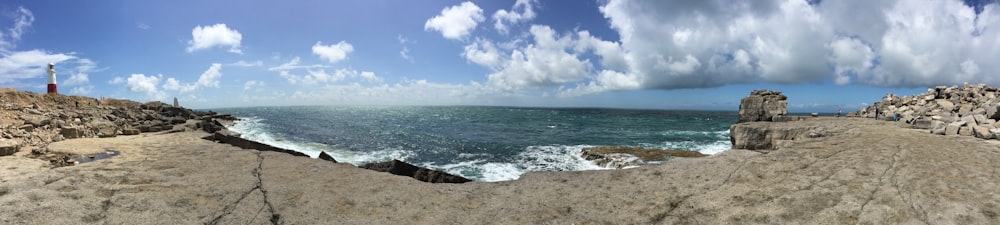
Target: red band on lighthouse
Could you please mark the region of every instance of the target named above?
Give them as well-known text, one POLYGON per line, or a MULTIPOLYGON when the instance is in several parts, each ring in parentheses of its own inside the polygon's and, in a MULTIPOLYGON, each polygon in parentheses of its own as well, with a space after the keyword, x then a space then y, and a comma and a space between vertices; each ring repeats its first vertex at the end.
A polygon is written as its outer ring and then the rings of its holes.
POLYGON ((47 70, 48 76, 48 80, 47 93, 58 93, 57 88, 56 79, 55 75, 54 64, 50 62, 48 65, 48 72, 47 70))

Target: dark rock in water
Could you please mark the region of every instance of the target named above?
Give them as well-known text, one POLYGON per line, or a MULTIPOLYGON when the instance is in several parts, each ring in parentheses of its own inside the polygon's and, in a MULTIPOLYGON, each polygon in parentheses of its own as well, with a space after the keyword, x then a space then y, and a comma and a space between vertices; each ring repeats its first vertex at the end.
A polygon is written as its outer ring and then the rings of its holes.
POLYGON ((631 166, 637 166, 646 164, 650 161, 660 161, 668 159, 672 157, 703 157, 708 156, 697 151, 681 150, 648 149, 640 147, 616 146, 599 146, 597 147, 591 147, 582 149, 583 158, 587 160, 593 161, 600 166, 607 167, 621 168, 631 166))
POLYGON ((254 141, 241 138, 239 134, 237 133, 226 130, 221 130, 223 131, 215 132, 211 137, 215 140, 224 143, 232 145, 238 147, 246 149, 253 149, 263 151, 268 151, 279 152, 289 154, 295 156, 300 156, 309 157, 306 154, 286 149, 276 147, 262 143, 254 141))
POLYGON ((739 111, 739 118, 738 123, 761 121, 778 121, 772 118, 774 117, 787 115, 787 97, 780 92, 767 90, 755 90, 751 92, 750 96, 746 97, 741 100, 739 111))
POLYGON ((420 167, 404 162, 397 160, 392 160, 390 161, 367 164, 360 167, 363 168, 381 172, 386 172, 397 175, 411 177, 421 181, 433 183, 462 183, 469 182, 472 181, 463 177, 450 174, 443 172, 420 167))
POLYGON ((321 151, 321 152, 318 157, 320 159, 333 162, 334 163, 338 163, 334 158, 326 153, 321 151))

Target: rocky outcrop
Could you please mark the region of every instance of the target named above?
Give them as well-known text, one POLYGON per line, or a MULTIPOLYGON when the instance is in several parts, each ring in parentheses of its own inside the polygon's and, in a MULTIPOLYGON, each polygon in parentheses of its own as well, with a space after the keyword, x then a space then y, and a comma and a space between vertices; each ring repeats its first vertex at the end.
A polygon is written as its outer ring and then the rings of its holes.
MULTIPOLYGON (((188 119, 217 118, 233 118, 228 115, 219 115, 212 111, 205 112, 166 105, 159 102, 138 103, 133 101, 117 99, 97 99, 80 96, 68 96, 57 94, 41 94, 0 87, 0 138, 17 140, 21 146, 44 150, 47 144, 67 139, 103 137, 114 137, 118 135, 134 135, 144 132, 156 132, 174 129, 174 125, 186 123, 188 119)), ((44 156, 44 151, 39 152, 44 156)))
POLYGON ((321 151, 318 157, 318 159, 329 161, 334 163, 338 163, 333 157, 329 155, 325 152, 321 151))
POLYGON ((782 126, 773 124, 761 123, 743 123, 731 125, 730 134, 730 139, 733 149, 744 149, 764 153, 768 153, 781 148, 785 142, 813 138, 823 137, 825 132, 821 128, 812 126, 782 126))
POLYGON ((309 157, 305 154, 300 152, 276 147, 262 143, 242 138, 240 134, 230 131, 226 130, 222 130, 214 133, 211 137, 218 142, 223 143, 229 144, 234 146, 246 149, 252 149, 262 151, 269 151, 285 153, 291 155, 296 156, 300 156, 309 157))
POLYGON ((634 166, 638 166, 658 161, 663 161, 673 157, 702 157, 707 156, 697 151, 683 150, 674 150, 650 149, 639 147, 617 146, 599 146, 595 147, 582 148, 582 157, 587 160, 591 161, 600 166, 608 168, 617 168, 619 169, 634 166))
POLYGON ((387 162, 372 163, 361 166, 363 168, 381 172, 386 172, 397 175, 411 177, 421 181, 433 183, 464 183, 472 181, 460 176, 454 175, 444 172, 438 171, 416 166, 408 163, 397 160, 385 161, 387 162))
POLYGON ((1000 88, 992 87, 982 84, 973 85, 965 84, 961 87, 955 86, 939 86, 928 89, 926 93, 903 97, 892 94, 886 95, 879 101, 857 112, 858 116, 890 121, 894 120, 910 124, 910 128, 927 130, 931 133, 943 135, 953 135, 972 136, 984 139, 997 139, 1000 135, 1000 106, 1000 88))
POLYGON ((737 123, 753 122, 758 121, 782 121, 787 114, 787 97, 780 92, 767 90, 753 90, 750 95, 742 99, 739 108, 739 119, 737 123))

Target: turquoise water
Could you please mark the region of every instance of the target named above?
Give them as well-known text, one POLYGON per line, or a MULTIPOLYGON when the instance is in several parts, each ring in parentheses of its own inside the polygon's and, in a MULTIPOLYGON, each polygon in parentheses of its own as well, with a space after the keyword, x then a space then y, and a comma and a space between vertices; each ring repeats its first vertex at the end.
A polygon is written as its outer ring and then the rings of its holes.
POLYGON ((601 145, 617 145, 692 150, 710 154, 729 149, 729 126, 737 120, 737 112, 640 110, 622 109, 486 107, 467 106, 415 107, 411 106, 383 107, 305 106, 301 107, 261 107, 214 109, 221 113, 231 114, 243 119, 229 129, 242 133, 246 138, 302 152, 315 157, 323 150, 339 161, 360 165, 372 162, 396 159, 482 181, 516 180, 523 173, 533 171, 563 171, 605 169, 581 158, 580 152, 582 148, 601 145))

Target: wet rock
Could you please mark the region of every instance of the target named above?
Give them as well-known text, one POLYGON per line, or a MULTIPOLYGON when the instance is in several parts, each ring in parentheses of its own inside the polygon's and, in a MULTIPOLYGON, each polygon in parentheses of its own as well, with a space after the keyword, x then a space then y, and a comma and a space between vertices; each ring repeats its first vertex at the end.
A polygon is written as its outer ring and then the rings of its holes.
POLYGON ((780 92, 767 90, 753 90, 750 95, 741 100, 739 111, 739 118, 738 123, 761 121, 773 121, 773 117, 781 115, 787 115, 787 97, 780 92))
POLYGON ((262 151, 268 151, 279 152, 289 154, 295 156, 302 156, 307 157, 309 156, 303 153, 281 148, 276 147, 262 143, 254 141, 241 138, 239 134, 231 131, 225 130, 221 130, 223 131, 215 132, 211 137, 215 140, 224 143, 232 145, 238 147, 246 149, 252 149, 262 151))
POLYGON ((648 149, 640 147, 616 146, 600 146, 596 147, 590 147, 582 149, 582 157, 587 160, 592 161, 602 167, 617 168, 622 168, 632 166, 637 166, 649 163, 649 162, 666 160, 673 157, 702 157, 707 156, 697 151, 681 150, 648 149))
POLYGON ((322 151, 321 152, 318 157, 319 159, 329 161, 335 163, 337 163, 337 161, 331 156, 326 153, 327 152, 322 151))
POLYGON ((381 172, 386 172, 397 175, 411 177, 421 181, 433 183, 461 183, 470 182, 471 180, 463 177, 454 175, 444 172, 429 169, 420 167, 404 162, 397 160, 392 160, 390 161, 367 164, 360 167, 363 168, 381 172))

